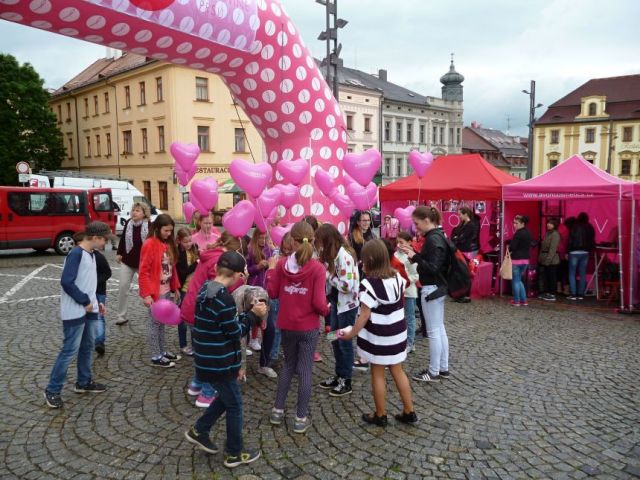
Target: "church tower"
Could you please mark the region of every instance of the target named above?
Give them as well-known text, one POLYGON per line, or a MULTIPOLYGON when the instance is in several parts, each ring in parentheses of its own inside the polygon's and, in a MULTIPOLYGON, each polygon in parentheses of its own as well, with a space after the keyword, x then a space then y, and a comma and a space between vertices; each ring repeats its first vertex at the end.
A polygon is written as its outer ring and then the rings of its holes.
POLYGON ((462 83, 464 80, 464 76, 457 72, 454 65, 453 54, 451 54, 451 62, 449 71, 439 79, 442 84, 442 99, 446 101, 456 101, 463 102, 463 88, 462 83))

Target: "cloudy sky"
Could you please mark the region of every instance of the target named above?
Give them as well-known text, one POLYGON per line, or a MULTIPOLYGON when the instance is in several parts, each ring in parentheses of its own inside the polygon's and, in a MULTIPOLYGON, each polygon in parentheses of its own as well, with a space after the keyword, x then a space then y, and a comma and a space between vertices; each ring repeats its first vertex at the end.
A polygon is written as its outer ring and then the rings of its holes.
MULTIPOLYGON (((508 0, 463 0, 455 2, 428 0, 338 0, 338 14, 350 23, 339 33, 345 65, 373 73, 380 68, 388 69, 388 80, 425 95, 441 96, 439 77, 448 70, 451 52, 455 52, 456 69, 464 75, 465 125, 475 120, 488 127, 506 130, 509 116, 512 134, 526 135, 527 129, 529 98, 520 91, 528 88, 531 78, 537 81, 537 102, 549 105, 591 78, 640 73, 640 37, 638 33, 640 2, 633 0, 538 0, 523 2, 508 0)), ((22 62, 31 62, 44 79, 47 87, 57 88, 106 52, 106 48, 0 20, 0 52, 13 54, 22 62)), ((311 0, 281 0, 316 57, 324 57, 325 45, 315 39, 324 26, 324 7, 311 0)))

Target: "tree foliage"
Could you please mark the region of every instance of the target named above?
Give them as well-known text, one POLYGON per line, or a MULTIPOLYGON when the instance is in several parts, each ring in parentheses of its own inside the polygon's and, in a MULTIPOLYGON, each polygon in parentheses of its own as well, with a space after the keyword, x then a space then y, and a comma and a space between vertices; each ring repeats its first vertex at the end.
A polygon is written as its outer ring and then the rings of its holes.
POLYGON ((0 185, 14 185, 18 183, 18 177, 14 165, 20 161, 29 161, 34 172, 43 169, 58 169, 65 154, 62 135, 56 125, 56 117, 49 107, 49 94, 43 87, 43 81, 30 64, 20 65, 12 55, 0 54, 0 185))

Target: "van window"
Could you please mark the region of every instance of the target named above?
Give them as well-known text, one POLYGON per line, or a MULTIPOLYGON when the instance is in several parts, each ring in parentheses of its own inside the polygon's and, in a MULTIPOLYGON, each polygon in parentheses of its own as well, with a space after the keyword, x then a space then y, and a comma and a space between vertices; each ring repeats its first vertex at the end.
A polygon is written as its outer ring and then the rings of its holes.
POLYGON ((11 192, 8 196, 9 204, 10 208, 16 213, 23 216, 34 215, 53 215, 76 214, 84 212, 83 198, 78 194, 69 192, 65 193, 41 193, 11 192))
POLYGON ((106 193, 97 193, 93 195, 93 199, 94 209, 97 211, 107 211, 111 212, 114 210, 114 206, 112 204, 110 196, 106 193))

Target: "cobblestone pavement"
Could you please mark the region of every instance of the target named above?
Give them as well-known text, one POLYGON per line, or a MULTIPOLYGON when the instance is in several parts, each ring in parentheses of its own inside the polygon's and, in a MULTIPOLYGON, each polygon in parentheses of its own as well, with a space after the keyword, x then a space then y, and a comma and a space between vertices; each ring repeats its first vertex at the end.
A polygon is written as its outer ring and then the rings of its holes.
MULTIPOLYGON (((122 328, 109 323, 106 355, 93 361, 96 379, 109 385, 108 392, 98 395, 75 395, 70 387, 75 379, 75 367, 70 368, 61 411, 47 409, 41 396, 62 338, 57 310, 61 258, 54 255, 0 254, 0 356, 3 362, 0 387, 0 478, 44 479, 119 478, 255 479, 301 478, 406 479, 433 478, 632 478, 640 476, 640 392, 640 323, 638 319, 580 307, 553 306, 532 301, 530 308, 514 308, 497 299, 446 305, 446 319, 451 345, 451 380, 433 384, 413 384, 414 398, 420 421, 416 427, 405 426, 391 420, 387 429, 364 426, 359 416, 373 409, 368 374, 355 375, 353 395, 334 400, 316 388, 311 408, 314 425, 304 436, 292 432, 294 394, 290 394, 285 426, 272 427, 267 415, 274 398, 276 382, 256 373, 257 356, 249 358, 249 380, 243 388, 245 407, 245 443, 262 449, 262 459, 231 471, 222 467, 222 457, 195 450, 181 435, 200 413, 184 390, 192 371, 191 359, 182 359, 176 369, 160 370, 149 367, 145 341, 145 312, 133 291, 130 300, 131 322, 122 328)), ((422 339, 406 364, 409 372, 426 366, 429 345, 422 339)), ((333 373, 328 342, 320 341, 325 361, 315 367, 316 382, 333 373)), ((388 404, 390 414, 400 410, 399 398, 390 380, 388 404)), ((111 280, 108 305, 115 309, 117 283, 111 280)), ((214 428, 215 439, 223 443, 224 422, 214 428)), ((172 330, 167 337, 177 349, 177 334, 172 330)))

